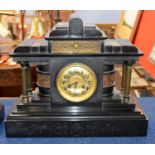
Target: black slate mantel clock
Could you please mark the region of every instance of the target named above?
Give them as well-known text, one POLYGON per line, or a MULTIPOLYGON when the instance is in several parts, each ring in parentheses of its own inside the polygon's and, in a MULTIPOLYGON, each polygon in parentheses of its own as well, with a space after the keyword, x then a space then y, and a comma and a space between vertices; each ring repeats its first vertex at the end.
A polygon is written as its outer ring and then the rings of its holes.
POLYGON ((0 105, 0 124, 1 122, 4 118, 4 106, 1 102, 0 105))
POLYGON ((48 33, 44 40, 34 40, 28 39, 16 47, 11 55, 15 61, 21 64, 23 83, 23 91, 17 102, 8 116, 5 123, 6 135, 9 137, 19 136, 17 137, 56 136, 145 136, 147 132, 148 119, 137 101, 134 97, 130 96, 130 86, 132 66, 143 53, 128 41, 123 39, 107 39, 106 35, 94 25, 84 25, 82 20, 74 15, 72 15, 68 23, 59 23, 48 33), (121 64, 123 73, 122 78, 121 90, 116 90, 114 77, 116 64, 121 64), (32 91, 31 86, 30 67, 32 64, 37 66, 37 82, 36 80, 37 87, 35 91, 32 91))

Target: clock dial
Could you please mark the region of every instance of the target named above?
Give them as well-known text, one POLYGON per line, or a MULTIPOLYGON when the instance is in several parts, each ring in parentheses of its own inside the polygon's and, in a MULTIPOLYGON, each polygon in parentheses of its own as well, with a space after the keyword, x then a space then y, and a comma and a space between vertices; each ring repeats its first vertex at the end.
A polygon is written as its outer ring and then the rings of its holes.
POLYGON ((97 81, 96 76, 93 70, 88 66, 84 64, 80 63, 72 63, 63 67, 59 72, 56 78, 56 84, 58 91, 61 95, 64 98, 69 101, 77 103, 84 101, 91 97, 94 93, 96 89, 97 85, 97 81))

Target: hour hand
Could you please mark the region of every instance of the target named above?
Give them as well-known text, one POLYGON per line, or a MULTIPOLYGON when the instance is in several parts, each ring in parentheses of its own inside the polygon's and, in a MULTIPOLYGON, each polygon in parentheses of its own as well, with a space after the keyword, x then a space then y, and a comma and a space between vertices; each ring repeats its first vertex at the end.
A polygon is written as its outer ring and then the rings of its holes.
POLYGON ((75 90, 78 84, 78 82, 75 82, 75 88, 74 86, 75 90))
POLYGON ((68 85, 69 89, 73 84, 75 89, 76 88, 78 83, 77 81, 68 85))

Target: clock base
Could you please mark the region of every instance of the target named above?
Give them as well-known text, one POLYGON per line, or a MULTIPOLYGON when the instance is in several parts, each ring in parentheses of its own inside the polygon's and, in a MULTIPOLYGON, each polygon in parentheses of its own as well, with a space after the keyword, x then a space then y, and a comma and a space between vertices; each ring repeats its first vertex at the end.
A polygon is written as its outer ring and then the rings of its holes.
POLYGON ((121 104, 119 99, 111 100, 103 100, 103 103, 102 107, 84 107, 72 108, 65 107, 61 108, 62 107, 49 108, 47 100, 43 103, 38 102, 32 103, 29 105, 22 105, 19 100, 11 113, 7 118, 5 123, 6 135, 8 137, 61 137, 59 136, 65 137, 69 137, 74 136, 72 137, 101 136, 146 136, 147 132, 148 121, 146 116, 139 105, 137 101, 133 101, 129 104, 125 103, 121 104), (81 112, 81 108, 84 110, 81 112))
POLYGON ((0 123, 4 118, 4 105, 0 103, 0 123))

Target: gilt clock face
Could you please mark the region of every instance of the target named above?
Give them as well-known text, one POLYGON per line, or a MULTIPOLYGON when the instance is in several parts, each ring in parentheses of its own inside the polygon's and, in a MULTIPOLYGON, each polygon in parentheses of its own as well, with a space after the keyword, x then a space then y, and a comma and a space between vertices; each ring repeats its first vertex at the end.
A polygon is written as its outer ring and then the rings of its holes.
POLYGON ((67 100, 72 102, 77 103, 84 101, 91 97, 94 93, 96 89, 97 85, 97 79, 95 74, 93 70, 88 66, 84 64, 80 63, 72 63, 65 66, 59 71, 57 76, 56 79, 56 83, 57 89, 61 96, 67 100))

